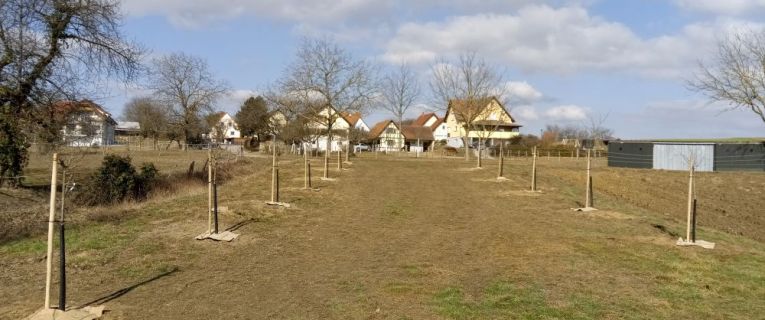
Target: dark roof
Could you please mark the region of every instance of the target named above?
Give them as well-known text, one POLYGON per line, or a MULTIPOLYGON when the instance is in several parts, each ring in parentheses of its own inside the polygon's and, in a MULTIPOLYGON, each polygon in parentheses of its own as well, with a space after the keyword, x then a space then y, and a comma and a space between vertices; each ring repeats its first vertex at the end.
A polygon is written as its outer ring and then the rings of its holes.
MULTIPOLYGON (((435 140, 434 139, 431 127, 422 126, 414 125, 402 125, 403 130, 399 130, 406 140, 412 140, 426 140, 424 141, 435 140)), ((398 125, 392 120, 383 120, 385 121, 378 122, 370 131, 368 135, 368 139, 375 139, 379 137, 391 123, 398 129, 398 125)))
POLYGON ((477 120, 473 122, 473 125, 481 125, 492 126, 513 127, 522 127, 522 125, 495 120, 477 120))
POLYGON ((426 140, 424 141, 434 140, 434 139, 431 127, 419 126, 403 126, 402 134, 404 135, 405 139, 410 140, 426 140))

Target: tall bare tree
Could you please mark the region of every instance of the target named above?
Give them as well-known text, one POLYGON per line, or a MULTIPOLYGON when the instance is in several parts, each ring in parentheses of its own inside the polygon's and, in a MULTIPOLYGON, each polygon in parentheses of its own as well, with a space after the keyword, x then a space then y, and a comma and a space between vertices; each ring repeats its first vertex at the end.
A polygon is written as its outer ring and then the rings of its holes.
POLYGON ((47 130, 52 102, 58 99, 67 98, 71 100, 108 78, 126 80, 132 79, 138 68, 142 48, 125 40, 120 30, 119 2, 114 0, 68 1, 45 0, 0 0, 0 185, 7 183, 16 187, 21 181, 13 177, 20 176, 27 162, 27 134, 25 128, 47 130))
MULTIPOLYGON (((403 63, 382 78, 380 89, 382 95, 381 108, 391 113, 397 121, 399 128, 403 128, 403 123, 404 117, 407 112, 414 104, 420 95, 420 87, 418 79, 412 69, 407 64, 403 63)), ((404 145, 403 140, 400 145, 404 145)))
POLYGON ((328 178, 328 166, 331 143, 336 122, 341 118, 342 113, 351 113, 361 111, 368 107, 376 91, 375 71, 371 64, 363 60, 356 59, 349 53, 330 40, 322 39, 305 39, 298 50, 295 60, 286 68, 284 77, 277 82, 277 92, 268 95, 283 108, 293 109, 289 112, 306 119, 317 126, 323 128, 326 138, 326 149, 324 161, 324 177, 328 178))
POLYGON ((207 63, 201 58, 181 53, 174 53, 153 60, 148 87, 153 90, 156 97, 169 106, 171 121, 179 128, 185 149, 190 140, 198 136, 202 116, 213 112, 213 104, 219 97, 227 92, 227 85, 214 77, 207 63))
POLYGON ((758 116, 765 123, 765 31, 753 31, 752 30, 727 36, 718 43, 717 54, 714 60, 707 63, 699 62, 699 71, 695 78, 688 82, 690 88, 707 96, 713 101, 728 103, 732 109, 742 109, 749 110, 758 116))
POLYGON ((495 97, 502 99, 503 77, 496 67, 492 66, 482 59, 477 57, 475 53, 463 53, 458 57, 457 61, 453 63, 446 60, 442 60, 432 66, 432 72, 433 76, 430 82, 430 88, 438 106, 450 111, 457 119, 465 133, 463 139, 465 150, 465 159, 469 161, 469 133, 475 127, 475 123, 483 113, 488 99, 495 97))
POLYGON ((160 137, 167 132, 169 126, 168 113, 168 108, 160 102, 149 97, 137 97, 130 100, 125 106, 123 110, 123 118, 128 121, 138 122, 140 126, 140 134, 143 139, 148 138, 152 139, 153 148, 157 150, 157 144, 160 137))

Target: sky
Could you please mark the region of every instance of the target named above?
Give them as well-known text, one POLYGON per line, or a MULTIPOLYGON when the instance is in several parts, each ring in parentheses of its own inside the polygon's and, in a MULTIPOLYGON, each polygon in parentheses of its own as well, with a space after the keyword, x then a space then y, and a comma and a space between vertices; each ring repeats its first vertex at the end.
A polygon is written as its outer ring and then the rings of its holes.
MULTIPOLYGON (((712 61, 717 41, 730 33, 765 29, 765 0, 462 0, 420 0, 398 1, 364 0, 123 0, 124 34, 149 49, 146 60, 168 53, 183 52, 205 59, 216 76, 229 84, 232 91, 216 103, 218 109, 234 114, 246 98, 263 91, 280 77, 304 38, 317 37, 332 39, 358 59, 364 59, 379 66, 383 72, 402 62, 411 65, 419 76, 423 93, 418 105, 410 110, 411 118, 427 110, 444 110, 432 102, 428 88, 431 67, 436 61, 453 59, 461 53, 471 51, 497 68, 503 74, 510 113, 523 126, 522 133, 537 134, 548 124, 579 125, 591 119, 605 119, 604 125, 614 130, 615 136, 624 139, 679 138, 765 137, 765 123, 750 111, 731 110, 728 104, 710 102, 706 97, 688 89, 687 81, 694 78, 700 61, 712 61)), ((100 102, 119 119, 126 100, 145 93, 137 84, 116 85, 100 102)), ((364 118, 369 126, 392 116, 380 110, 368 110, 364 118)))

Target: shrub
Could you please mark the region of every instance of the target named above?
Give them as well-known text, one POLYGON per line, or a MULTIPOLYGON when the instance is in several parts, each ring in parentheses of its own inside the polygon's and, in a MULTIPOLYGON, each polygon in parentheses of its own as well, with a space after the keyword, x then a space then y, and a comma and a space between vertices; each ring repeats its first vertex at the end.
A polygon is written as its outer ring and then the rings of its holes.
POLYGON ((88 178, 84 186, 75 197, 75 201, 84 205, 94 205, 111 204, 127 200, 142 200, 149 194, 155 182, 158 171, 152 163, 144 163, 141 167, 140 172, 137 172, 135 168, 131 163, 131 158, 128 156, 122 157, 118 155, 106 155, 100 168, 88 178))

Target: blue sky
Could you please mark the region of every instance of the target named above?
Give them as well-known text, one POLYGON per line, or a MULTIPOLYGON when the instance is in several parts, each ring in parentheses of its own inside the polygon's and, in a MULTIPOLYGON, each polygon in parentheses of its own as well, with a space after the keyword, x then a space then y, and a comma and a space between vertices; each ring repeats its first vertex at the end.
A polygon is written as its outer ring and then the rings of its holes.
MULTIPOLYGON (((726 105, 709 103, 704 97, 687 89, 684 82, 693 76, 698 60, 708 60, 714 53, 716 39, 736 30, 764 28, 765 0, 557 0, 543 1, 521 0, 441 0, 380 1, 368 0, 231 0, 227 1, 195 0, 123 0, 125 33, 151 50, 150 56, 182 51, 206 59, 215 75, 231 84, 232 92, 218 102, 219 109, 234 113, 244 99, 263 90, 280 76, 303 37, 330 37, 360 59, 368 59, 385 69, 401 61, 412 64, 421 76, 423 90, 422 105, 410 111, 413 117, 426 108, 434 108, 426 90, 430 65, 438 58, 452 58, 462 52, 473 51, 503 71, 507 82, 511 113, 524 125, 523 132, 536 134, 547 124, 581 124, 588 118, 607 115, 606 123, 621 139, 765 136, 765 123, 747 111, 725 111, 726 105)), ((114 115, 120 115, 124 103, 131 97, 145 92, 134 87, 118 86, 101 101, 114 115)), ((365 117, 369 125, 390 116, 380 111, 370 110, 365 117)))

